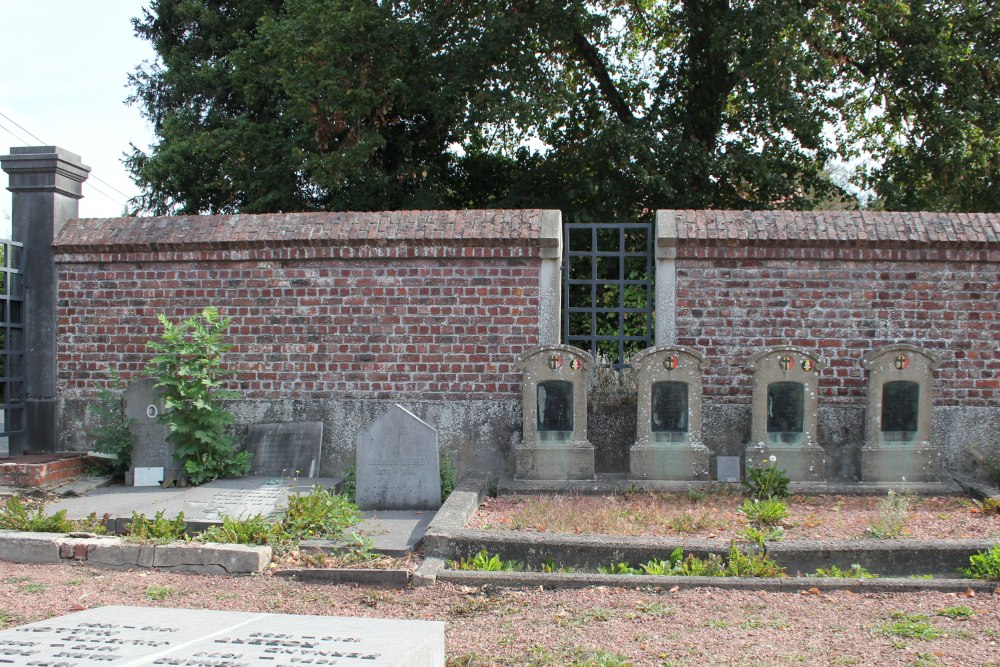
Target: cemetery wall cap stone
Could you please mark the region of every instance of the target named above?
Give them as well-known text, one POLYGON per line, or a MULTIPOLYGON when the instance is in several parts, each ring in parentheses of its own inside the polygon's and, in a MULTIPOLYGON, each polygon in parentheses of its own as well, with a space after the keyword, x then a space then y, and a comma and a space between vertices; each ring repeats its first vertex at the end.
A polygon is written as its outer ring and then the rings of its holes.
POLYGON ((531 358, 542 354, 554 352, 562 352, 574 355, 580 358, 583 364, 583 370, 589 370, 594 363, 594 357, 588 352, 574 346, 561 344, 557 345, 541 346, 533 348, 519 355, 515 362, 518 368, 523 370, 527 361, 531 358))
POLYGON ((849 243, 853 245, 897 245, 918 246, 942 244, 968 246, 1000 245, 1000 213, 886 212, 858 211, 746 211, 720 210, 659 210, 659 245, 672 245, 677 242, 726 241, 736 244, 756 244, 772 242, 793 242, 797 245, 849 243))
POLYGON ((517 246, 540 247, 559 242, 553 238, 553 220, 561 219, 559 211, 535 209, 496 209, 486 210, 274 213, 270 214, 202 215, 71 219, 62 228, 52 244, 56 252, 99 252, 109 250, 151 251, 201 249, 245 249, 266 247, 391 245, 517 246))
POLYGON ((635 366, 647 358, 658 353, 666 353, 673 352, 685 354, 694 358, 698 363, 699 367, 705 363, 706 359, 701 353, 689 347, 680 345, 664 345, 651 347, 642 350, 636 354, 628 361, 629 365, 635 366))
POLYGON ((929 368, 933 369, 938 367, 941 361, 939 355, 931 351, 923 349, 911 344, 894 344, 873 349, 864 354, 861 361, 863 368, 870 370, 877 359, 888 354, 904 352, 921 355, 929 360, 929 368))
POLYGON ((813 361, 816 371, 822 370, 826 365, 825 360, 817 355, 816 353, 804 348, 796 346, 779 346, 760 351, 752 355, 749 361, 748 366, 751 371, 756 371, 764 358, 781 353, 795 354, 808 357, 813 361))

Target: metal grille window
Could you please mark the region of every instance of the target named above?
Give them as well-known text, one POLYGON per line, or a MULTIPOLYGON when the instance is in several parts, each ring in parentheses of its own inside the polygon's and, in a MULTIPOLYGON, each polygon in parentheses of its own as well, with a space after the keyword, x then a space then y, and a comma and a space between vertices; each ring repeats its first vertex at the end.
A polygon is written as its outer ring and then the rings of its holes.
POLYGON ((653 344, 653 243, 652 226, 644 224, 601 224, 567 223, 564 227, 565 248, 563 262, 563 342, 587 349, 619 369, 633 354, 653 344))
POLYGON ((22 264, 23 248, 22 244, 6 240, 0 240, 0 322, 0 395, 0 415, 4 421, 0 425, 0 442, 6 441, 7 436, 23 433, 24 374, 23 369, 24 343, 24 300, 22 274, 22 264))

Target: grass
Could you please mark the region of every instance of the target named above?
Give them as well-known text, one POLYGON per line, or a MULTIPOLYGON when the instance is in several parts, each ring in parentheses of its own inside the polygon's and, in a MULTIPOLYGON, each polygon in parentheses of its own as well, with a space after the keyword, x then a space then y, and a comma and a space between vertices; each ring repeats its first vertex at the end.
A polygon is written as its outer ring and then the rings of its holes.
POLYGON ((879 501, 879 520, 867 527, 866 536, 876 539, 894 539, 902 536, 906 530, 905 523, 910 507, 915 500, 911 495, 890 490, 885 498, 879 501))
POLYGON ((40 593, 48 589, 48 585, 36 582, 32 583, 27 583, 23 586, 21 586, 19 590, 26 593, 40 593))
POLYGON ((969 606, 954 606, 938 610, 936 613, 937 616, 941 616, 953 619, 965 619, 974 616, 974 612, 969 606))
POLYGON ((156 601, 163 600, 174 593, 174 589, 169 586, 150 586, 146 588, 145 594, 148 599, 156 601))
POLYGON ((887 636, 895 636, 931 640, 942 637, 944 633, 927 621, 928 616, 921 614, 913 614, 901 612, 893 612, 891 621, 881 627, 881 632, 887 636))
POLYGON ((0 610, 0 630, 6 629, 8 626, 17 622, 17 617, 13 614, 4 610, 0 610))

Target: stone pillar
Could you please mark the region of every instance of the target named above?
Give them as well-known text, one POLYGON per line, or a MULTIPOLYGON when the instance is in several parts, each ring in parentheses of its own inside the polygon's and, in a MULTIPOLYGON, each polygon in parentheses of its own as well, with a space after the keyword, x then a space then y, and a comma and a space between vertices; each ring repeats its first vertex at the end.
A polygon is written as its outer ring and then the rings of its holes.
POLYGON ((675 212, 668 210, 658 210, 656 216, 655 273, 655 313, 655 345, 660 346, 671 345, 676 342, 677 334, 676 309, 676 289, 677 281, 676 272, 677 236, 675 212))
POLYGON ((10 155, 0 156, 0 168, 10 176, 8 189, 12 193, 12 240, 24 244, 25 330, 25 434, 9 443, 11 454, 33 451, 56 451, 56 313, 57 281, 51 246, 52 240, 67 220, 78 216, 78 200, 82 197, 81 190, 90 170, 77 155, 57 147, 12 147, 10 155))
POLYGON ((561 341, 561 330, 562 312, 561 308, 562 288, 562 229, 561 212, 557 210, 548 210, 543 212, 541 227, 541 264, 539 280, 539 345, 558 345, 561 341))

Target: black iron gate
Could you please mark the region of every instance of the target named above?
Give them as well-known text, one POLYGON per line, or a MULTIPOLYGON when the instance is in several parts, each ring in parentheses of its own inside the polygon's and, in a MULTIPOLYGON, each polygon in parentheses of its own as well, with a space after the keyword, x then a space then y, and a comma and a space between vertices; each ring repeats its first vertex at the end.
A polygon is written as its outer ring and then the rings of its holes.
POLYGON ((23 244, 8 240, 0 240, 0 324, 0 390, 0 417, 3 421, 0 425, 0 449, 4 449, 9 436, 22 434, 24 430, 23 406, 24 392, 24 294, 22 276, 23 244))
POLYGON ((601 364, 622 368, 632 355, 654 343, 653 307, 654 303, 654 283, 653 227, 647 224, 567 223, 564 227, 563 288, 563 342, 589 350, 601 364))

